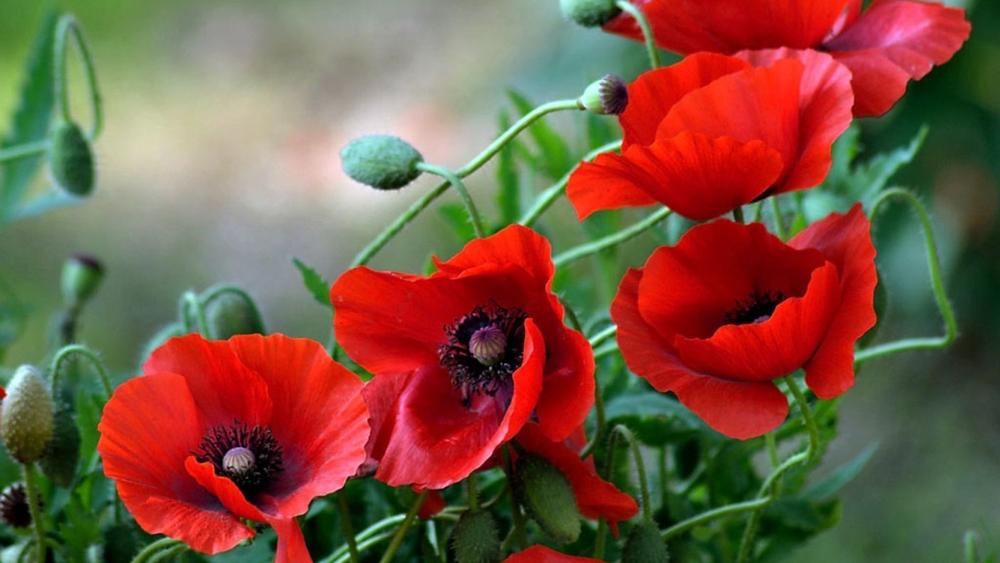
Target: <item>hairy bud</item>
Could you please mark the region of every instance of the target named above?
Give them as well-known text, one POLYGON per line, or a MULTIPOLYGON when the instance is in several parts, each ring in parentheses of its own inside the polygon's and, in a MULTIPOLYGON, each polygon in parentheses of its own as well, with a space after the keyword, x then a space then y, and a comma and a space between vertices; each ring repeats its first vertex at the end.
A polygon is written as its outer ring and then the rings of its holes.
POLYGON ((241 291, 223 291, 216 294, 204 303, 204 312, 210 338, 224 340, 238 334, 263 334, 265 330, 262 318, 256 305, 247 294, 241 291))
POLYGON ((24 365, 18 368, 7 388, 7 396, 0 404, 0 436, 12 457, 23 463, 31 463, 41 459, 53 437, 54 429, 54 403, 44 378, 38 369, 29 365, 24 365))
POLYGON ((343 168, 346 174, 357 182, 382 190, 396 190, 408 185, 422 173, 417 167, 423 160, 422 155, 408 143, 396 137, 387 135, 370 135, 355 139, 342 149, 340 154, 343 168))
POLYGON ((55 484, 62 487, 69 487, 75 476, 81 441, 81 437, 74 418, 72 409, 68 403, 61 401, 55 412, 53 436, 39 465, 43 473, 55 484))
POLYGON ((501 550, 501 544, 497 525, 495 520, 489 512, 481 510, 463 512, 452 534, 452 546, 456 563, 495 563, 500 560, 501 550))
POLYGON ((70 306, 77 307, 82 305, 94 295, 103 279, 104 273, 104 268, 100 261, 89 255, 79 254, 71 257, 64 263, 61 275, 61 290, 64 302, 70 306))
POLYGON ((558 542, 565 544, 574 542, 579 537, 581 529, 581 518, 573 491, 565 475, 546 460, 532 455, 523 455, 517 459, 515 471, 515 492, 520 503, 545 532, 558 542))
POLYGON ((560 0, 560 4, 563 14, 569 19, 584 27, 595 27, 603 25, 618 15, 622 10, 616 6, 615 0, 560 0))
POLYGON ((89 141, 77 125, 70 122, 61 122, 55 126, 51 134, 48 158, 50 171, 53 179, 60 188, 76 196, 85 197, 92 192, 95 179, 94 161, 89 141))
POLYGON ((670 559, 666 544, 662 538, 658 529, 650 523, 644 522, 636 525, 632 528, 627 538, 622 551, 621 563, 668 563, 670 559))

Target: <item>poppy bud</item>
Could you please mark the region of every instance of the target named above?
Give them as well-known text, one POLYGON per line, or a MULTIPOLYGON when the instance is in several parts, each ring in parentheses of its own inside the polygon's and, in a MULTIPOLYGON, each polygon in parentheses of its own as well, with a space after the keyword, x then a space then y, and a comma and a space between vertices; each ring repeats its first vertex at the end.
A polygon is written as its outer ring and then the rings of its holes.
POLYGON ((41 458, 53 437, 54 425, 54 409, 53 400, 41 372, 33 366, 24 365, 18 368, 7 388, 7 396, 0 404, 0 436, 11 455, 22 463, 31 463, 41 458))
POLYGON ((104 273, 103 265, 94 257, 82 254, 77 254, 68 259, 64 264, 61 276, 61 289, 64 302, 71 307, 80 307, 93 296, 102 281, 104 273))
POLYGON ((31 525, 32 521, 26 491, 22 483, 14 483, 4 489, 0 495, 0 518, 8 525, 15 528, 25 528, 31 525))
POLYGON ((355 139, 342 149, 340 154, 343 168, 346 174, 357 182, 382 190, 395 190, 405 186, 417 178, 421 173, 417 165, 424 161, 422 155, 408 143, 396 137, 387 135, 370 135, 355 139))
POLYGON ((93 188, 95 178, 93 157, 88 139, 76 124, 69 122, 61 122, 55 126, 51 134, 51 142, 48 155, 50 171, 53 179, 58 186, 70 193, 77 196, 84 197, 90 194, 93 188))
POLYGON ((264 334, 263 322, 257 307, 249 297, 241 291, 225 291, 216 294, 204 303, 204 312, 210 338, 224 340, 239 334, 264 334))
POLYGON ((621 559, 622 563, 668 563, 670 558, 666 545, 662 538, 658 529, 651 523, 645 522, 633 526, 624 544, 621 559))
POLYGON ((53 437, 40 463, 41 470, 52 482, 61 487, 68 487, 72 482, 75 476, 81 440, 80 434, 75 422, 72 409, 67 403, 61 401, 55 412, 53 437))
POLYGON ((618 15, 622 10, 616 6, 615 0, 560 0, 560 5, 564 16, 582 26, 587 27, 595 27, 603 25, 618 15))
POLYGON ((577 102, 580 108, 599 115, 619 115, 626 109, 628 102, 628 88, 622 79, 612 74, 607 74, 587 87, 577 102))
POLYGON ((501 543, 496 522, 492 515, 488 512, 483 510, 471 510, 463 513, 458 521, 452 534, 452 546, 456 563, 495 563, 500 560, 501 550, 501 543))
POLYGON ((515 491, 520 504, 526 508, 529 514, 540 526, 543 530, 558 542, 565 544, 575 542, 581 531, 580 515, 573 491, 566 477, 554 466, 542 458, 530 455, 524 455, 517 460, 515 475, 515 491))
POLYGON ((101 544, 102 552, 97 560, 106 563, 126 563, 131 562, 141 546, 138 535, 133 524, 129 523, 112 524, 103 530, 101 544))

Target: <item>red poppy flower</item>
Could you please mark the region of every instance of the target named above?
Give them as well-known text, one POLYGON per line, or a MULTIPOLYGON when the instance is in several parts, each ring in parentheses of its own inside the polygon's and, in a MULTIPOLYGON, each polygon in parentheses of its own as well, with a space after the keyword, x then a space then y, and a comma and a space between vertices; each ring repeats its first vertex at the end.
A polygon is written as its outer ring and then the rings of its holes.
POLYGON ((605 153, 590 163, 581 163, 570 178, 567 193, 581 220, 597 210, 662 203, 682 215, 699 221, 714 218, 739 206, 773 194, 814 187, 822 182, 831 167, 831 145, 851 123, 850 73, 828 55, 812 51, 784 51, 784 58, 760 69, 741 59, 710 53, 695 54, 674 65, 645 73, 628 86, 629 104, 619 118, 624 134, 621 155, 605 153))
POLYGON ((618 533, 618 523, 632 518, 638 513, 638 505, 633 498, 599 476, 595 470, 592 458, 581 459, 579 454, 586 442, 582 426, 575 435, 564 441, 556 442, 548 439, 535 423, 528 423, 515 440, 522 450, 545 459, 564 474, 573 490, 580 513, 585 517, 594 519, 601 518, 606 520, 616 537, 618 533))
POLYGON ((854 385, 853 350, 855 341, 876 323, 872 297, 877 280, 869 221, 858 204, 847 215, 834 214, 806 229, 786 244, 767 232, 761 224, 742 225, 724 220, 697 226, 688 231, 675 246, 656 249, 643 268, 630 270, 623 279, 611 309, 622 354, 629 368, 661 392, 673 391, 680 401, 720 432, 734 438, 745 439, 761 435, 780 425, 788 413, 787 399, 771 381, 804 367, 807 384, 820 399, 833 398, 854 385))
MULTIPOLYGON (((862 13, 860 0, 813 0, 809 2, 782 0, 630 0, 649 17, 657 43, 663 48, 681 53, 707 51, 731 54, 742 50, 775 48, 812 49, 828 52, 851 70, 855 97, 854 113, 858 116, 876 116, 885 113, 902 97, 910 79, 920 80, 936 65, 944 64, 955 54, 969 36, 971 28, 963 9, 909 0, 876 0, 862 13)), ((604 26, 606 30, 642 41, 642 33, 634 19, 624 13, 604 26)))
POLYGON ((277 561, 311 561, 295 517, 306 512, 312 499, 339 490, 364 460, 369 431, 360 378, 333 361, 317 342, 280 336, 240 335, 226 341, 209 341, 196 334, 172 339, 155 351, 143 367, 144 376, 133 378, 117 388, 105 408, 99 426, 101 436, 98 446, 107 476, 115 481, 122 501, 145 531, 177 538, 198 551, 213 554, 230 549, 255 534, 241 519, 269 523, 278 533, 277 561))
POLYGON ((438 272, 426 277, 355 267, 334 283, 331 291, 337 339, 351 358, 375 375, 364 391, 372 417, 371 456, 379 462, 375 477, 393 486, 410 484, 437 490, 464 478, 488 460, 497 447, 513 438, 529 419, 537 419, 542 432, 552 440, 563 440, 582 423, 593 402, 595 381, 592 352, 585 337, 563 325, 563 308, 551 290, 553 271, 549 241, 530 229, 513 225, 488 238, 474 240, 448 261, 436 260, 438 272))
POLYGON ((503 563, 601 563, 600 560, 586 557, 575 556, 563 554, 541 545, 535 545, 525 550, 511 555, 505 559, 503 563))

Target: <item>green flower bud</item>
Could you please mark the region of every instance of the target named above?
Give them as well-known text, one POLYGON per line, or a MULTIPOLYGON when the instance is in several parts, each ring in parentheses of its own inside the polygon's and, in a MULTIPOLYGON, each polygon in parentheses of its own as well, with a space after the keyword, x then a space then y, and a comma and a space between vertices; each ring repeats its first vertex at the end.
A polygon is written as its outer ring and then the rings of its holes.
POLYGON ((104 563, 129 563, 139 551, 141 546, 135 526, 128 522, 118 524, 114 524, 104 529, 102 536, 103 553, 100 560, 104 563))
POLYGON ((546 460, 532 455, 523 455, 517 461, 515 471, 515 493, 520 503, 547 534, 560 543, 565 544, 572 543, 579 537, 581 529, 581 518, 573 491, 565 475, 546 460))
POLYGON ((39 465, 43 473, 55 484, 62 487, 67 487, 72 483, 75 476, 81 441, 80 433, 76 425, 72 409, 68 403, 60 402, 55 411, 53 437, 39 465))
POLYGON ((185 334, 184 329, 182 324, 178 322, 173 322, 162 327, 150 338, 145 345, 140 360, 140 366, 145 364, 152 352, 164 344, 171 338, 181 336, 185 334))
POLYGON ((32 463, 41 458, 53 437, 54 427, 54 404, 44 378, 38 369, 29 365, 23 365, 17 369, 7 389, 7 396, 0 404, 0 437, 12 456, 22 463, 32 463))
POLYGON ((52 177, 56 184, 66 191, 76 196, 85 197, 92 192, 95 178, 94 161, 89 142, 78 126, 70 122, 61 122, 56 125, 51 134, 49 153, 49 166, 52 177))
POLYGON ((417 166, 423 161, 422 155, 408 143, 396 137, 387 135, 370 135, 355 139, 342 149, 340 154, 343 168, 346 174, 357 182, 382 190, 393 190, 401 188, 415 180, 421 173, 417 166))
POLYGON ((501 552, 501 543, 497 525, 495 520, 489 512, 481 510, 463 512, 452 533, 452 546, 456 563, 495 563, 500 560, 501 552))
POLYGON ((203 304, 204 312, 210 338, 224 340, 239 334, 263 334, 265 330, 261 316, 256 305, 248 295, 240 290, 224 290, 220 292, 210 290, 206 293, 211 297, 203 304))
POLYGON ((569 19, 584 27, 595 27, 603 25, 618 15, 622 10, 616 6, 615 0, 560 0, 560 4, 563 14, 569 19))
POLYGON ((621 559, 622 563, 668 563, 670 558, 666 545, 659 532, 653 524, 644 522, 633 526, 624 544, 621 559))
POLYGON ((626 109, 628 101, 628 94, 627 85, 618 77, 612 74, 608 74, 589 85, 577 102, 580 108, 599 115, 619 115, 626 109))
POLYGON ((78 254, 73 256, 64 263, 61 276, 61 289, 64 302, 68 305, 74 307, 80 307, 94 295, 103 279, 104 273, 103 265, 95 258, 88 255, 78 254))

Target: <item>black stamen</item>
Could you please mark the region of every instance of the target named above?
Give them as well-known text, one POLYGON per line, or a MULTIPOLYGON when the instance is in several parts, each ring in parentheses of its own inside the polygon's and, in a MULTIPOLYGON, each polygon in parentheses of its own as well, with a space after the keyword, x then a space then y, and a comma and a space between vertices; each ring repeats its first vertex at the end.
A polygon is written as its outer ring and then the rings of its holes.
POLYGON ((755 291, 745 300, 737 302, 736 307, 728 312, 725 316, 725 324, 754 324, 767 321, 771 316, 776 308, 785 298, 783 293, 779 291, 773 292, 761 292, 755 291))
POLYGON ((210 429, 194 454, 198 462, 212 462, 217 474, 229 477, 245 494, 252 494, 266 487, 283 470, 282 450, 268 427, 260 426, 251 427, 235 419, 231 426, 217 426, 210 429))
POLYGON ((11 527, 18 528, 24 528, 32 525, 32 520, 25 488, 23 484, 16 483, 9 486, 0 493, 0 518, 11 527))
POLYGON ((463 405, 469 406, 474 395, 478 393, 493 396, 511 385, 511 376, 520 366, 523 360, 524 321, 528 316, 519 309, 510 309, 494 306, 489 309, 479 306, 444 329, 449 341, 438 349, 441 365, 449 372, 453 385, 461 392, 463 405))

